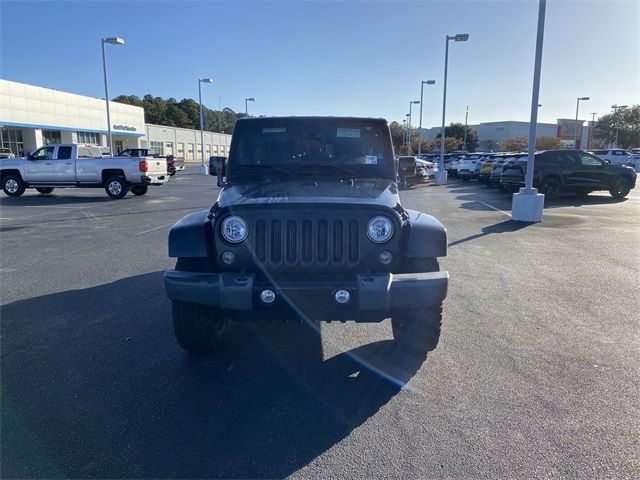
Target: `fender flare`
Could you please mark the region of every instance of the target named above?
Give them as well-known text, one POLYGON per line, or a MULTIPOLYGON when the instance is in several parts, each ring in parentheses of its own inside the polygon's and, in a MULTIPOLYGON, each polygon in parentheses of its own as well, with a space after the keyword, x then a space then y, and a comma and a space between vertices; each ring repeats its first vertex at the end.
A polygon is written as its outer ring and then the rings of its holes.
POLYGON ((208 240, 211 234, 210 223, 208 218, 209 210, 202 210, 185 216, 170 229, 168 240, 168 247, 169 257, 205 257, 209 256, 209 245, 213 245, 208 240))
POLYGON ((447 235, 445 227, 433 216, 420 212, 412 210, 407 210, 409 217, 410 225, 404 251, 403 256, 407 258, 436 257, 442 257, 447 255, 447 235))

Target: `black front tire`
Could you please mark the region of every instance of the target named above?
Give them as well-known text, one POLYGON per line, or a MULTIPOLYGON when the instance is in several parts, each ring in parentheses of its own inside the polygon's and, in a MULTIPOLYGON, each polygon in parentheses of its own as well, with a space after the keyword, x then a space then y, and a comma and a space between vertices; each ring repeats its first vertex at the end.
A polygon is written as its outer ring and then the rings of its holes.
POLYGON ((172 317, 175 336, 179 345, 184 349, 190 352, 209 352, 217 350, 222 344, 227 325, 227 319, 215 315, 205 307, 194 304, 172 301, 172 317))
POLYGON ((43 195, 50 194, 54 191, 54 188, 50 187, 37 187, 36 190, 41 194, 45 194, 43 195))
POLYGON ((544 194, 546 198, 552 199, 557 197, 560 192, 562 187, 561 183, 559 179, 555 177, 545 177, 541 182, 539 188, 540 192, 544 194))
POLYGON ((121 199, 125 197, 129 190, 129 186, 126 181, 124 177, 120 176, 113 176, 106 181, 105 188, 107 195, 113 199, 121 199))
POLYGON ((9 174, 2 177, 2 189, 7 196, 14 197, 19 197, 25 192, 26 186, 19 175, 13 174, 9 174))
POLYGON ((629 193, 631 189, 631 182, 629 179, 622 177, 617 177, 614 181, 609 190, 610 194, 613 198, 620 199, 625 198, 629 193))
POLYGON ((134 195, 139 196, 145 195, 148 191, 148 186, 144 185, 136 185, 131 188, 131 191, 134 195))

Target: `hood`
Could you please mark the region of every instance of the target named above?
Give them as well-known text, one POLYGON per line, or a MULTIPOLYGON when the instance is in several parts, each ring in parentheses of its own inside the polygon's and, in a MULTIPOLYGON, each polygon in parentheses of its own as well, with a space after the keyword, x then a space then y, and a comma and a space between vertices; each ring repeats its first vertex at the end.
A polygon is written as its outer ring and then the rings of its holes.
POLYGON ((217 202, 219 208, 276 203, 281 204, 361 204, 378 205, 393 208, 399 201, 398 191, 394 182, 386 179, 364 179, 351 181, 339 180, 318 180, 296 179, 263 184, 246 184, 227 186, 221 191, 217 202))

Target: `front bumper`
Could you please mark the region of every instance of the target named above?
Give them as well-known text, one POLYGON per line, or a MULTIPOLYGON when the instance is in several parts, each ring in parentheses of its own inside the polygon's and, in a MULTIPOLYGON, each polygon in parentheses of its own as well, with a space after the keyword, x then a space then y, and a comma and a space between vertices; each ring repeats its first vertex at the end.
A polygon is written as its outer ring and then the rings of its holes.
POLYGON ((255 275, 230 272, 222 273, 201 273, 167 270, 164 277, 165 289, 168 297, 174 301, 203 305, 237 320, 281 319, 307 317, 319 320, 353 320, 363 322, 375 322, 391 316, 393 312, 441 303, 446 298, 448 283, 448 272, 438 272, 403 274, 359 274, 346 279, 258 280, 255 275), (268 306, 260 300, 260 292, 267 288, 276 292, 276 301, 268 306), (352 295, 347 304, 338 304, 334 299, 335 291, 345 289, 352 295))

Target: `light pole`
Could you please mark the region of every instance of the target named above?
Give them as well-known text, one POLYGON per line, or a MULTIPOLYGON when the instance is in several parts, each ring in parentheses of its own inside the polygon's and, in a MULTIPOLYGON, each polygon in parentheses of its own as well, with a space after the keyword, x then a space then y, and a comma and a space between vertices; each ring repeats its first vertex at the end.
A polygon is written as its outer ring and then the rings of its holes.
POLYGON ((402 131, 403 133, 403 137, 402 142, 406 149, 406 128, 407 120, 405 119, 402 121, 403 125, 402 131))
POLYGON ((201 144, 201 153, 202 151, 201 160, 201 165, 199 169, 199 173, 204 175, 208 175, 208 169, 205 163, 204 133, 204 118, 202 101, 201 94, 201 84, 204 83, 210 84, 213 83, 213 79, 209 78, 198 79, 199 100, 200 120, 201 144))
POLYGON ((586 101, 590 99, 590 97, 578 97, 577 100, 576 105, 576 109, 575 130, 576 128, 574 143, 574 149, 578 149, 578 143, 579 131, 580 133, 580 139, 582 138, 582 134, 581 136, 582 130, 582 121, 579 126, 578 124, 578 120, 579 102, 582 101, 586 101))
POLYGON ((255 98, 253 97, 249 97, 245 98, 245 115, 248 116, 248 102, 255 102, 255 98))
POLYGON ((408 143, 408 147, 407 145, 408 151, 408 155, 411 155, 412 152, 411 147, 411 130, 412 110, 412 105, 415 104, 420 104, 420 101, 416 100, 417 101, 410 101, 409 104, 409 112, 408 143))
POLYGON ((447 181, 447 175, 444 166, 445 129, 446 103, 447 80, 448 66, 448 57, 449 41, 453 40, 456 42, 461 42, 468 41, 469 37, 469 34, 458 34, 451 36, 447 35, 445 44, 445 59, 444 74, 443 97, 443 102, 442 121, 441 134, 440 157, 439 167, 435 177, 435 183, 438 185, 446 185, 447 181))
POLYGON ((410 124, 410 114, 408 113, 405 115, 406 119, 406 125, 405 144, 406 153, 408 156, 408 144, 407 146, 408 141, 410 124))
POLYGON ((592 130, 594 126, 595 122, 595 115, 598 113, 596 112, 592 112, 590 113, 592 116, 592 120, 591 124, 589 128, 588 140, 587 149, 589 149, 591 148, 592 138, 592 130))
POLYGON ((421 83, 420 106, 419 130, 418 151, 418 156, 420 156, 421 152, 422 127, 423 97, 424 84, 431 85, 435 84, 435 80, 428 80, 426 81, 422 80, 421 83))
POLYGON ((539 105, 539 97, 544 29, 545 22, 546 0, 539 0, 537 35, 534 66, 534 73, 532 93, 530 123, 528 146, 528 155, 525 179, 525 187, 518 192, 513 194, 511 220, 530 222, 542 222, 544 203, 544 195, 538 193, 537 189, 533 188, 534 163, 535 155, 535 145, 539 105))
POLYGON ((610 107, 614 109, 615 125, 615 135, 613 144, 612 148, 617 148, 618 143, 619 121, 620 115, 619 111, 623 109, 628 107, 627 105, 623 105, 619 106, 617 105, 613 105, 610 107))
POLYGON ((467 135, 468 117, 469 107, 467 104, 466 108, 465 121, 464 136, 463 145, 463 149, 466 153, 467 149, 467 135))
POLYGON ((106 108, 108 129, 108 140, 109 144, 110 154, 112 157, 114 154, 113 149, 113 145, 111 129, 110 112, 108 89, 108 81, 107 70, 106 57, 105 44, 116 45, 124 45, 125 43, 123 39, 119 37, 109 37, 101 39, 102 54, 104 79, 106 108))

